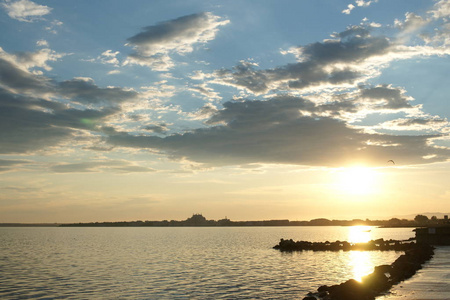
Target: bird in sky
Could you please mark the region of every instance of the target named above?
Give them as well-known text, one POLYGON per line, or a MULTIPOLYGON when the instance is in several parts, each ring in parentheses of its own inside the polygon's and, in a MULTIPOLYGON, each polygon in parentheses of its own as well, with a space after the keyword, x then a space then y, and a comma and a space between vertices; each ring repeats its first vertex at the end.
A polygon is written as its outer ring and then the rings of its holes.
POLYGON ((395 162, 393 160, 389 160, 387 161, 388 163, 391 162, 395 165, 395 162))

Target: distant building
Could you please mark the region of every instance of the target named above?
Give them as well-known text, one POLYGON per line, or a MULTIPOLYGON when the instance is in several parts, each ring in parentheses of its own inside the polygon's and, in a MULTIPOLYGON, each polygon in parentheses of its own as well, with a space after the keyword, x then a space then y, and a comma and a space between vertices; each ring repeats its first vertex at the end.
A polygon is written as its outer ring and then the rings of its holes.
MULTIPOLYGON (((424 243, 434 245, 450 245, 450 226, 441 225, 443 226, 426 227, 422 228, 415 228, 416 235, 416 239, 417 243, 424 243)), ((447 219, 448 221, 448 217, 446 215, 447 219)))
POLYGON ((195 214, 190 218, 188 218, 185 222, 186 225, 191 226, 204 226, 208 224, 208 222, 205 217, 201 214, 195 214))

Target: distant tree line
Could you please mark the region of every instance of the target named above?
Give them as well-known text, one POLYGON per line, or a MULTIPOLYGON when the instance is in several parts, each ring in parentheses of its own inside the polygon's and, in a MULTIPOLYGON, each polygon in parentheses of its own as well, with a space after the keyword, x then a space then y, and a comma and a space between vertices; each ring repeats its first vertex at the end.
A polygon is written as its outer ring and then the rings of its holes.
POLYGON ((102 222, 63 224, 59 226, 66 227, 139 227, 143 226, 156 227, 178 227, 201 226, 206 227, 223 226, 354 226, 358 225, 390 227, 413 227, 444 224, 449 224, 448 218, 440 219, 434 216, 429 219, 426 215, 418 215, 412 220, 393 218, 386 220, 364 220, 360 219, 346 220, 331 220, 324 218, 320 218, 307 221, 290 221, 286 219, 278 220, 246 221, 232 221, 226 218, 219 220, 207 220, 202 214, 195 214, 191 217, 182 221, 171 220, 155 221, 142 221, 102 222))

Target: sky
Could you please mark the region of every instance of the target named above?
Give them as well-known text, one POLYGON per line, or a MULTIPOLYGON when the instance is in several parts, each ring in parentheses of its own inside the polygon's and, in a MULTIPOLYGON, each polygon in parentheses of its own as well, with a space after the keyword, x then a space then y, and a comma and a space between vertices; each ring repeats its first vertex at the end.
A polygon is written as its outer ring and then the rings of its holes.
POLYGON ((450 212, 450 100, 450 0, 294 0, 202 1, 198 0, 148 1, 141 0, 61 1, 0 0, 0 222, 71 222, 157 220, 182 220, 201 212, 207 219, 256 220, 278 219, 307 220, 322 217, 332 219, 375 219, 427 212, 450 212))

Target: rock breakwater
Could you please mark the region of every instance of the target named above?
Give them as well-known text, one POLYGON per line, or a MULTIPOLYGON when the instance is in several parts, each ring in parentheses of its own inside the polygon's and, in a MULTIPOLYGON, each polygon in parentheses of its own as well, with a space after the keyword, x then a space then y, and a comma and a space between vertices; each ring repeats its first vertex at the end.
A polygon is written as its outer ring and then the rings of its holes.
POLYGON ((405 253, 399 257, 390 265, 382 265, 375 267, 373 272, 365 276, 359 281, 352 279, 346 281, 340 284, 330 286, 324 285, 320 286, 317 291, 310 293, 302 300, 373 300, 378 296, 389 291, 392 286, 413 276, 422 266, 426 262, 431 259, 434 253, 434 248, 426 244, 417 244, 411 241, 404 241, 386 240, 381 239, 363 243, 353 244, 346 242, 337 241, 332 243, 329 242, 317 243, 301 241, 297 242, 281 239, 280 243, 273 248, 283 251, 346 251, 354 250, 361 251, 370 251, 374 250, 387 251, 404 251, 405 253))
POLYGON ((382 239, 372 240, 366 243, 350 243, 346 241, 324 242, 293 241, 292 239, 287 240, 281 239, 278 245, 277 245, 272 248, 282 251, 306 251, 310 250, 315 251, 352 251, 350 250, 359 251, 369 251, 373 250, 388 251, 405 251, 414 247, 415 243, 412 241, 386 240, 382 239))

